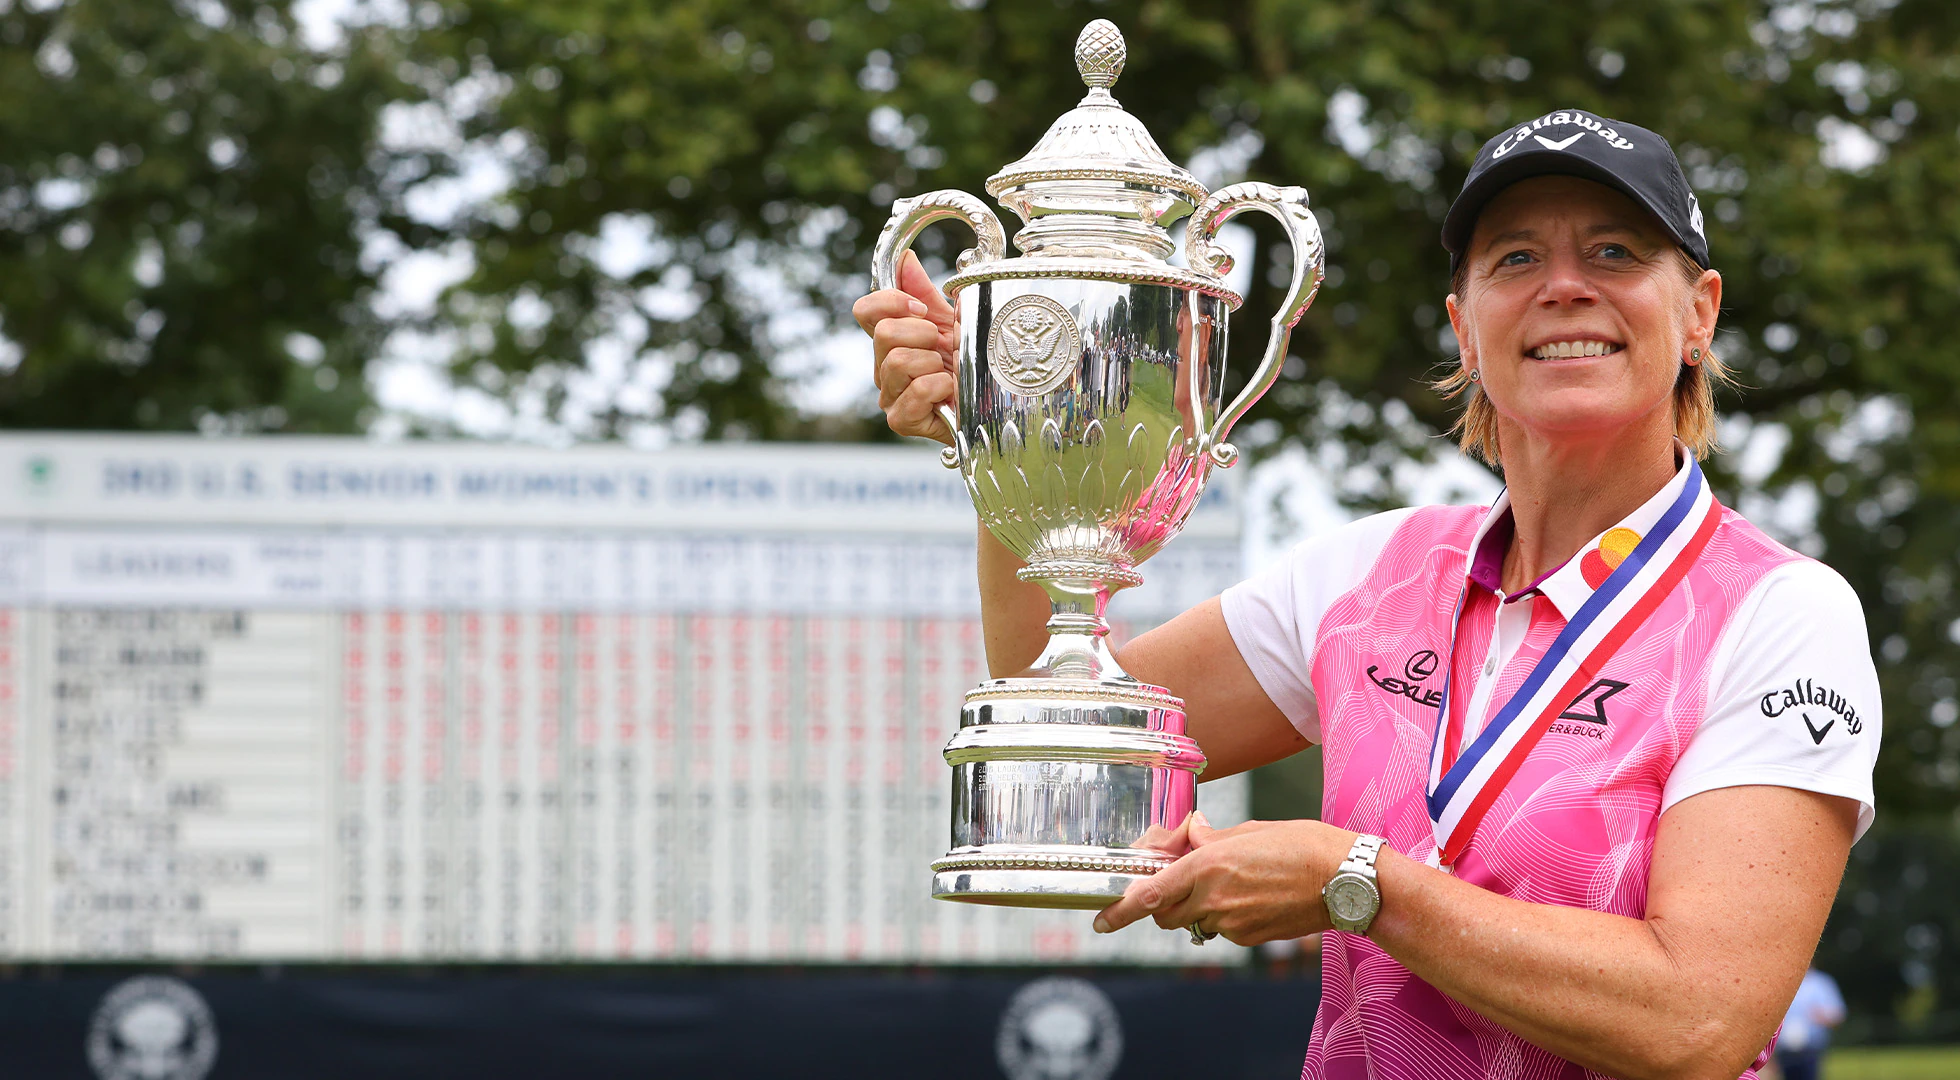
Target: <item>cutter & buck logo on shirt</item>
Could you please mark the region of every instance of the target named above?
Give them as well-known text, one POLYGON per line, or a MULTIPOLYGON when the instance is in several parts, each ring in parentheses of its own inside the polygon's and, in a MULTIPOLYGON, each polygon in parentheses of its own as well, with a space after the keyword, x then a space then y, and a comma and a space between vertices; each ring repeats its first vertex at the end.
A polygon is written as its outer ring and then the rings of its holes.
POLYGON ((1629 687, 1630 683, 1601 677, 1579 694, 1572 704, 1562 711, 1551 727, 1551 732, 1575 735, 1604 740, 1609 721, 1606 704, 1609 699, 1629 687))
POLYGON ((1633 150, 1636 146, 1606 122, 1590 114, 1574 110, 1558 110, 1522 124, 1492 152, 1492 159, 1503 158, 1523 140, 1533 139, 1547 150, 1564 150, 1587 134, 1595 134, 1617 150, 1633 150), (1555 130, 1573 127, 1580 130, 1567 134, 1555 130))

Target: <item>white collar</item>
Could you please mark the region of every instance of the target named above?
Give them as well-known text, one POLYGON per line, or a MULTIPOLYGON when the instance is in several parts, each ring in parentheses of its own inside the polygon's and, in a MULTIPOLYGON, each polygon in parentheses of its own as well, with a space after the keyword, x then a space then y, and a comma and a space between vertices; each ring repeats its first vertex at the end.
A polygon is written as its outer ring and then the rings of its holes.
MULTIPOLYGON (((1677 471, 1666 485, 1614 526, 1595 536, 1567 561, 1528 587, 1506 597, 1490 574, 1478 574, 1480 553, 1487 571, 1492 559, 1483 550, 1490 535, 1501 522, 1510 528, 1511 508, 1508 487, 1500 493, 1474 534, 1466 552, 1465 577, 1497 593, 1507 601, 1538 592, 1550 599, 1566 620, 1571 620, 1595 589, 1586 579, 1584 563, 1588 554, 1601 551, 1601 541, 1617 530, 1631 531, 1634 544, 1646 535, 1679 497, 1690 475, 1687 466, 1691 452, 1679 439, 1674 440, 1677 471)), ((1504 549, 1500 546, 1494 552, 1497 572, 1501 574, 1504 549)))

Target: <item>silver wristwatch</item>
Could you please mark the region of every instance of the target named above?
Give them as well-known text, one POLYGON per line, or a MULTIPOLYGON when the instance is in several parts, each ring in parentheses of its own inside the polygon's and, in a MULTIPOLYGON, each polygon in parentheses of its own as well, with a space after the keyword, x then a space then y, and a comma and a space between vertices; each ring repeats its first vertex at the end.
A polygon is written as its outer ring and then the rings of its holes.
POLYGON ((1377 883, 1376 861, 1385 841, 1382 837, 1364 834, 1357 837, 1345 860, 1323 889, 1322 897, 1328 911, 1331 924, 1336 930, 1365 935, 1380 909, 1381 896, 1377 883))

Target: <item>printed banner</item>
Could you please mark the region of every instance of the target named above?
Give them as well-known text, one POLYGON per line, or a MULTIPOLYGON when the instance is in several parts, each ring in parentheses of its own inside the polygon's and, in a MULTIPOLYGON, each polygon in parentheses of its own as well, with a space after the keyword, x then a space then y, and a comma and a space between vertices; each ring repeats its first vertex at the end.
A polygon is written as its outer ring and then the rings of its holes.
MULTIPOLYGON (((956 508, 933 502, 947 475, 932 455, 846 448, 699 448, 674 454, 400 446, 345 440, 230 440, 0 436, 0 482, 19 486, 0 519, 0 959, 921 963, 1195 963, 1218 958, 1168 931, 1094 936, 1086 914, 971 908, 931 901, 929 865, 948 845, 950 773, 941 756, 964 692, 985 676, 974 586, 972 514, 955 476, 956 508), (667 503, 630 510, 620 484, 479 482, 473 470, 542 478, 639 470, 654 492, 690 491, 709 501, 678 517, 667 503), (347 481, 355 466, 419 480, 347 481), (221 465, 252 484, 197 480, 221 465), (714 468, 749 478, 709 483, 714 468)), ((1132 635, 1223 589, 1240 575, 1235 516, 1213 516, 1144 567, 1148 584, 1115 600, 1119 634, 1132 635)), ((1246 816, 1244 779, 1201 786, 1206 813, 1222 825, 1246 816)))

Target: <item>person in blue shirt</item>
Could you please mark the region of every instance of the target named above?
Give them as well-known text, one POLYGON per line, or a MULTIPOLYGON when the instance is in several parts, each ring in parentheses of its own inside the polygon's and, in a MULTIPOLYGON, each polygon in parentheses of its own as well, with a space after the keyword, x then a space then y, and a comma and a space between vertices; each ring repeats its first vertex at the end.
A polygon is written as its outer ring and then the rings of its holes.
POLYGON ((1828 1046, 1830 1030, 1844 1020, 1845 1006, 1838 986, 1831 976, 1813 967, 1805 973, 1783 1022, 1776 1046, 1776 1060, 1785 1080, 1818 1080, 1823 1055, 1828 1046))

